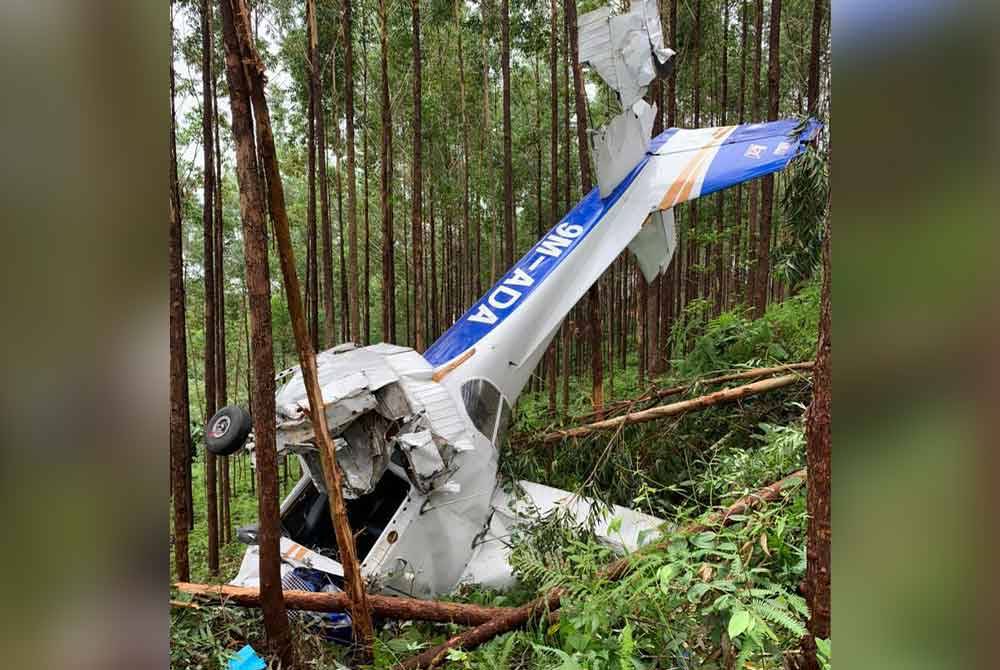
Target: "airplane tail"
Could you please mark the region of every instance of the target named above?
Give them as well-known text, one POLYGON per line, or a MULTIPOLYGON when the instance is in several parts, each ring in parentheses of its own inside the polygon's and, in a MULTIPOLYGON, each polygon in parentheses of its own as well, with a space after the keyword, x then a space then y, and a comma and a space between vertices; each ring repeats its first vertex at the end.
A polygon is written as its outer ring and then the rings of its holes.
POLYGON ((783 168, 815 138, 821 125, 812 119, 690 130, 670 128, 652 140, 644 156, 605 198, 594 188, 513 266, 510 270, 424 353, 426 360, 438 370, 443 384, 459 387, 471 379, 487 379, 513 405, 566 315, 626 247, 631 250, 648 282, 667 269, 677 243, 672 210, 676 205, 783 168))

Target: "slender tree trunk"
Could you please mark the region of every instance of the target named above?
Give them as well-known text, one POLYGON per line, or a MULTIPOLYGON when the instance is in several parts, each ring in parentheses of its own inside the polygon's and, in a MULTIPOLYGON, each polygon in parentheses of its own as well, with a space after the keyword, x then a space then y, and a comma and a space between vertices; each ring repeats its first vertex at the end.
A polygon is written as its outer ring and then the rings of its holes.
MULTIPOLYGON (((205 319, 204 374, 205 414, 206 420, 214 415, 217 409, 217 381, 216 356, 217 352, 216 299, 217 289, 215 276, 214 191, 215 183, 212 81, 212 13, 208 0, 202 0, 201 8, 203 105, 202 110, 203 177, 204 289, 205 319)), ((206 450, 205 455, 205 475, 208 546, 208 566, 211 574, 216 575, 219 570, 219 524, 217 458, 206 450)))
MULTIPOLYGON (((216 76, 213 71, 212 80, 214 152, 215 164, 214 213, 214 239, 217 320, 217 359, 216 363, 217 375, 216 387, 217 393, 217 404, 220 408, 228 403, 227 380, 227 364, 225 312, 224 230, 222 188, 221 145, 216 76)), ((221 458, 221 539, 224 544, 232 541, 230 467, 230 458, 226 456, 221 458)))
POLYGON ((829 639, 831 632, 831 518, 832 432, 831 283, 831 216, 828 204, 822 253, 823 278, 817 355, 813 373, 813 397, 806 415, 807 449, 807 467, 810 475, 807 496, 807 508, 809 519, 807 534, 807 567, 805 581, 805 590, 811 615, 808 625, 809 633, 803 643, 807 669, 818 670, 816 655, 815 639, 829 639))
POLYGON ((357 188, 355 150, 353 56, 352 0, 343 0, 343 35, 344 39, 345 81, 344 89, 346 128, 346 154, 348 190, 348 266, 347 271, 348 289, 349 339, 356 343, 361 341, 359 310, 358 241, 357 218, 357 188))
MULTIPOLYGON (((758 261, 756 255, 758 231, 760 186, 759 179, 746 184, 749 189, 749 219, 747 247, 748 258, 752 258, 749 275, 747 283, 748 303, 753 304, 756 298, 758 267, 758 261)), ((755 37, 753 69, 753 105, 752 120, 756 122, 761 121, 761 77, 764 5, 762 0, 755 0, 754 32, 755 37)))
MULTIPOLYGON (((326 135, 323 82, 317 42, 318 38, 316 10, 316 0, 308 0, 307 9, 309 13, 310 41, 310 73, 315 97, 314 104, 316 144, 318 156, 318 175, 320 187, 320 217, 322 248, 322 298, 324 317, 324 331, 323 344, 325 348, 332 347, 337 337, 334 292, 332 229, 327 168, 326 135)), ((331 52, 331 63, 335 57, 335 53, 331 52)))
POLYGON ((378 5, 380 30, 381 100, 380 186, 380 209, 382 228, 382 339, 392 342, 396 342, 395 307, 394 241, 391 209, 392 169, 390 151, 392 128, 391 106, 389 91, 388 68, 388 33, 386 0, 380 0, 378 5))
MULTIPOLYGON (((716 242, 714 246, 715 262, 715 305, 714 313, 718 315, 722 312, 725 303, 726 279, 724 264, 726 189, 718 192, 717 201, 716 242)), ((721 125, 726 127, 728 120, 728 54, 730 9, 728 0, 724 3, 723 22, 723 40, 721 50, 721 125)))
MULTIPOLYGON (((309 340, 302 306, 282 184, 264 89, 264 67, 251 40, 244 0, 236 0, 241 11, 242 22, 238 27, 238 42, 231 23, 227 27, 227 61, 234 121, 241 115, 241 135, 249 131, 248 97, 252 98, 254 119, 258 135, 258 143, 268 182, 268 207, 276 236, 287 301, 310 407, 322 408, 324 404, 318 382, 315 352, 309 340), (242 72, 249 78, 240 82, 242 72)), ((329 498, 330 515, 334 526, 340 561, 344 569, 345 586, 351 600, 355 637, 360 647, 362 664, 371 657, 372 622, 342 492, 342 476, 337 465, 335 452, 326 423, 326 413, 320 409, 310 414, 323 467, 329 498)), ((255 431, 257 448, 261 449, 260 435, 262 425, 267 439, 258 458, 265 455, 268 460, 274 456, 273 393, 273 368, 268 364, 269 395, 266 400, 262 398, 255 414, 259 419, 255 431)), ((261 530, 262 598, 264 587, 264 531, 263 527, 265 498, 273 527, 269 531, 278 530, 278 501, 265 490, 265 471, 261 470, 261 530)), ((263 223, 259 194, 248 193, 246 212, 263 223)), ((249 267, 253 243, 245 244, 249 267)), ((258 391, 263 387, 259 366, 255 366, 258 371, 258 391)), ((253 165, 245 151, 242 156, 247 167, 253 165)), ((269 330, 263 338, 270 344, 269 330)), ((277 537, 273 537, 274 548, 277 552, 277 537)), ((232 22, 232 13, 226 19, 232 22)))
POLYGON ((190 579, 188 535, 191 523, 191 512, 188 481, 190 477, 190 421, 187 356, 183 244, 182 213, 177 173, 174 101, 175 95, 173 62, 171 59, 170 72, 171 100, 169 208, 170 316, 170 452, 173 523, 174 570, 178 580, 190 579))
MULTIPOLYGON (((741 235, 742 231, 743 197, 744 188, 742 182, 736 186, 736 212, 738 217, 734 231, 734 238, 732 246, 732 254, 734 258, 731 302, 735 303, 745 295, 744 280, 744 256, 741 235)), ((749 23, 748 0, 742 0, 741 7, 741 33, 740 66, 739 113, 738 124, 745 123, 746 101, 747 57, 749 23)))
MULTIPOLYGON (((757 239, 757 264, 756 283, 754 295, 754 313, 757 318, 763 316, 768 300, 770 272, 770 250, 772 234, 772 220, 775 177, 772 173, 762 179, 761 213, 759 233, 757 239)), ((769 44, 768 91, 768 121, 777 120, 779 109, 780 59, 780 28, 781 0, 772 0, 771 4, 769 44)))
MULTIPOLYGON (((559 13, 558 0, 550 0, 550 37, 549 41, 550 71, 550 208, 549 227, 555 226, 559 219, 559 194, 558 137, 559 126, 558 107, 558 49, 559 41, 558 18, 559 13)), ((548 403, 550 416, 555 417, 557 409, 557 349, 556 344, 559 339, 557 335, 547 353, 548 403)))
MULTIPOLYGON (((575 106, 577 121, 577 133, 582 194, 586 196, 592 189, 592 180, 589 161, 589 145, 587 137, 588 116, 583 76, 579 61, 579 49, 577 35, 577 19, 576 0, 564 0, 565 19, 567 26, 575 93, 575 106)), ((599 284, 595 283, 588 291, 588 328, 591 351, 592 393, 592 401, 595 411, 599 411, 604 402, 602 346, 602 327, 599 284)))
POLYGON ((420 0, 411 0, 413 47, 413 142, 411 200, 412 249, 414 273, 414 341, 416 351, 423 352, 426 348, 426 328, 424 307, 425 303, 423 229, 422 212, 423 205, 422 158, 422 121, 421 117, 422 97, 421 64, 422 58, 420 36, 420 0))
MULTIPOLYGON (((341 310, 345 309, 348 302, 347 265, 345 251, 345 234, 343 202, 342 155, 340 130, 339 97, 337 81, 338 75, 336 55, 337 45, 342 37, 342 30, 340 25, 337 30, 334 45, 331 49, 330 61, 331 73, 331 91, 333 142, 335 165, 335 187, 337 198, 338 239, 337 243, 339 260, 339 270, 340 300, 341 310)), ((340 322, 339 337, 341 341, 349 340, 348 316, 344 315, 340 322)))
POLYGON ((820 58, 823 22, 825 10, 825 0, 814 0, 812 15, 812 25, 807 97, 807 111, 810 116, 818 115, 820 87, 820 58))
POLYGON ((309 48, 308 59, 308 80, 307 84, 308 102, 307 133, 307 239, 305 297, 306 311, 310 335, 315 348, 319 347, 318 276, 317 223, 316 196, 316 167, 317 159, 316 138, 317 96, 315 72, 319 69, 316 61, 315 46, 316 38, 314 20, 310 18, 315 9, 311 0, 307 0, 307 14, 306 29, 309 48))
POLYGON ((365 236, 364 247, 364 290, 363 294, 364 332, 364 341, 366 345, 371 344, 371 286, 370 282, 371 270, 371 252, 369 198, 369 177, 370 167, 369 158, 368 87, 368 74, 367 21, 363 19, 362 41, 363 65, 363 116, 364 124, 362 133, 363 143, 363 209, 365 236))
MULTIPOLYGON (((229 0, 220 0, 233 133, 236 149, 241 216, 243 223, 244 254, 252 340, 254 383, 250 394, 254 425, 256 461, 260 481, 258 501, 261 603, 265 628, 271 648, 281 660, 283 668, 295 667, 294 649, 281 589, 279 542, 280 536, 274 415, 274 394, 275 390, 271 325, 270 281, 268 268, 265 207, 260 187, 250 104, 249 83, 245 77, 244 65, 249 56, 241 46, 250 39, 238 40, 236 21, 244 22, 243 30, 249 32, 247 8, 242 0, 236 0, 237 18, 229 0)), ((273 175, 268 180, 271 188, 280 187, 273 175)), ((303 339, 308 339, 303 316, 303 339)), ((296 285, 294 301, 301 300, 296 285)))
POLYGON ((510 86, 510 21, 508 0, 501 0, 501 54, 502 88, 503 146, 504 235, 503 254, 505 268, 513 266, 514 256, 513 184, 512 179, 512 146, 510 86))

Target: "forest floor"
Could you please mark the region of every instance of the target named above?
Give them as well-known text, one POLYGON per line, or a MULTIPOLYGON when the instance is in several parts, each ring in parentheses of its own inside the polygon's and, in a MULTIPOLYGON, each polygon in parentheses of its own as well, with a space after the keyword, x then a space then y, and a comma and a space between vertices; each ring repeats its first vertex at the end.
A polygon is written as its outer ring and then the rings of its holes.
MULTIPOLYGON (((733 525, 673 536, 636 560, 633 571, 612 583, 598 573, 613 557, 605 545, 554 515, 517 539, 511 559, 521 584, 506 594, 470 588, 450 596, 461 601, 508 606, 521 604, 556 584, 566 589, 559 620, 503 635, 474 651, 452 651, 448 659, 459 668, 635 668, 783 668, 798 646, 809 613, 798 590, 805 571, 805 485, 790 488, 780 500, 732 518, 733 525)), ((805 444, 802 417, 810 392, 807 375, 803 382, 731 404, 544 447, 528 445, 532 436, 553 428, 546 391, 521 396, 511 444, 501 459, 505 476, 536 481, 641 510, 681 527, 805 466, 805 444)), ((815 352, 819 287, 812 284, 790 299, 772 306, 763 318, 752 321, 734 310, 707 321, 696 302, 673 332, 674 351, 685 351, 653 385, 662 388, 733 370, 810 360, 815 352)), ((172 608, 171 668, 226 668, 226 660, 247 642, 259 646, 263 636, 259 612, 237 607, 172 608)), ((243 460, 233 462, 232 542, 220 547, 220 577, 212 579, 206 568, 207 542, 203 523, 197 523, 191 537, 192 582, 227 581, 236 572, 245 547, 234 540, 236 527, 255 521, 256 507, 243 460)), ((453 625, 405 622, 383 625, 377 641, 375 667, 388 667, 456 633, 453 625)), ((303 668, 336 668, 348 651, 310 632, 308 615, 295 614, 294 625, 303 668)), ((608 401, 638 397, 649 388, 638 388, 635 359, 614 371, 614 385, 608 388, 608 401)), ((589 409, 589 379, 585 376, 570 380, 570 416, 585 415, 589 409)), ((205 518, 201 457, 194 466, 196 520, 205 518)), ((290 461, 282 493, 298 479, 298 464, 290 461)), ((686 398, 711 391, 695 384, 686 398)), ((824 662, 828 665, 829 645, 821 640, 824 662)))

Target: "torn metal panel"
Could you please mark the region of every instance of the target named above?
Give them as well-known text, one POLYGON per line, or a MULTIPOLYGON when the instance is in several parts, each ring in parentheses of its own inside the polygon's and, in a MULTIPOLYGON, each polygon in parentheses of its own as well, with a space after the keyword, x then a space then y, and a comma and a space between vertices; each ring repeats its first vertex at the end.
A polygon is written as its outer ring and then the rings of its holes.
POLYGON ((616 116, 607 124, 591 134, 591 145, 598 184, 602 198, 610 195, 614 189, 634 168, 646 153, 654 119, 656 114, 656 107, 650 105, 640 98, 632 106, 616 116))
POLYGON ((417 488, 424 491, 431 489, 428 483, 445 471, 445 463, 429 430, 423 430, 399 435, 397 439, 419 483, 417 488))
POLYGON ((632 3, 627 14, 611 15, 607 6, 581 15, 578 20, 579 58, 582 64, 589 64, 616 93, 623 108, 629 108, 645 94, 646 88, 656 77, 667 73, 674 54, 672 50, 664 46, 658 10, 655 0, 637 0, 632 3))
POLYGON ((665 210, 659 210, 651 213, 639 232, 628 245, 628 249, 634 255, 646 282, 650 283, 667 270, 677 246, 673 208, 665 210))

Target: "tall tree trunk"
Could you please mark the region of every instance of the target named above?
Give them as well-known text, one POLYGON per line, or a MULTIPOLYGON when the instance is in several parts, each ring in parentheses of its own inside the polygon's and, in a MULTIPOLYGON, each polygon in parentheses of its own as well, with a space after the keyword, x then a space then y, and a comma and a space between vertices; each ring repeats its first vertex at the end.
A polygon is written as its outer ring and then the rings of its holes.
POLYGON ((391 342, 396 342, 394 247, 391 194, 392 188, 392 168, 390 151, 392 128, 392 118, 388 74, 388 33, 386 0, 380 0, 378 5, 380 30, 381 104, 380 183, 380 208, 382 231, 382 339, 391 342))
MULTIPOLYGON (((324 404, 318 381, 315 352, 308 337, 291 239, 283 189, 264 89, 265 79, 264 68, 251 39, 244 0, 236 0, 242 20, 234 32, 232 23, 227 26, 227 57, 234 122, 241 115, 241 134, 248 133, 250 128, 247 99, 252 98, 254 119, 258 135, 258 145, 268 181, 268 209, 274 225, 289 312, 310 407, 321 409, 310 412, 329 497, 329 511, 335 532, 340 561, 344 569, 345 587, 350 598, 355 637, 360 647, 362 664, 371 657, 372 622, 342 492, 342 478, 322 408, 324 404), (242 71, 248 80, 240 81, 242 71)), ((273 369, 270 369, 268 398, 259 400, 257 433, 264 424, 268 441, 259 456, 274 457, 273 392, 273 369)), ((277 498, 266 495, 263 469, 261 475, 261 508, 266 498, 273 532, 278 530, 278 513, 277 498)), ((263 224, 263 210, 258 198, 255 203, 249 190, 245 210, 250 218, 256 217, 263 224)), ((263 513, 262 509, 261 562, 264 562, 263 513)), ((242 154, 243 161, 246 166, 253 166, 246 151, 242 154)), ((246 245, 249 268, 253 243, 246 245)), ((263 338, 270 344, 269 331, 263 338)), ((258 387, 264 386, 259 378, 258 387)), ((231 12, 226 18, 231 22, 231 12)), ((259 435, 257 447, 261 448, 259 435)), ((274 548, 277 552, 277 536, 274 548)))
POLYGON ((422 159, 422 123, 421 114, 422 100, 420 22, 420 0, 411 0, 413 47, 413 135, 411 219, 412 230, 414 279, 414 337, 415 349, 422 353, 426 347, 424 263, 422 208, 423 204, 422 159))
MULTIPOLYGON (((550 7, 550 119, 550 206, 549 226, 554 227, 559 219, 559 194, 558 139, 559 124, 558 109, 558 49, 559 41, 558 18, 558 0, 551 0, 550 7)), ((558 334, 549 349, 547 356, 548 396, 549 413, 552 418, 557 414, 557 347, 555 346, 559 339, 558 334)))
MULTIPOLYGON (((314 122, 318 157, 318 176, 320 187, 320 218, 322 249, 322 298, 324 317, 324 333, 323 342, 324 348, 332 347, 337 337, 334 295, 332 229, 327 168, 326 135, 323 82, 318 49, 318 36, 316 10, 316 0, 309 0, 306 10, 309 14, 310 42, 310 74, 315 97, 313 108, 315 118, 314 122)), ((335 53, 331 52, 331 62, 335 57, 335 53)))
POLYGON ((362 31, 363 75, 363 114, 364 124, 362 133, 363 141, 363 211, 365 235, 364 248, 364 281, 363 302, 364 324, 364 345, 371 345, 371 287, 370 283, 371 263, 371 256, 369 190, 369 174, 370 170, 369 155, 368 90, 368 74, 367 21, 363 18, 362 23, 364 27, 362 31))
POLYGON ((512 266, 514 261, 514 233, 512 167, 512 140, 510 98, 510 21, 508 0, 501 0, 501 61, 502 83, 503 150, 504 234, 503 255, 504 265, 507 269, 512 266))
MULTIPOLYGON (((217 375, 216 387, 217 395, 217 405, 221 407, 228 404, 226 335, 225 316, 224 229, 222 190, 221 146, 216 75, 213 71, 212 81, 214 152, 215 165, 214 212, 214 239, 217 320, 217 359, 216 363, 217 375)), ((221 529, 220 534, 222 543, 229 543, 232 539, 230 469, 230 458, 226 456, 221 458, 221 529)))
MULTIPOLYGON (((724 307, 727 281, 724 266, 726 189, 718 192, 717 201, 716 242, 714 246, 715 259, 715 315, 720 314, 724 307)), ((728 0, 724 0, 723 37, 721 52, 721 125, 726 127, 728 119, 728 53, 730 9, 728 0)))
MULTIPOLYGON (((243 0, 236 0, 236 18, 230 0, 220 0, 233 133, 236 150, 241 216, 243 223, 244 254, 252 340, 254 382, 250 396, 254 425, 256 459, 259 482, 258 500, 261 603, 266 633, 272 650, 277 654, 284 668, 294 668, 295 658, 287 615, 282 594, 279 551, 280 531, 274 414, 274 394, 275 390, 271 325, 270 281, 268 268, 265 207, 261 191, 250 106, 249 82, 244 67, 249 59, 248 37, 241 40, 237 37, 236 21, 243 22, 243 31, 249 32, 247 8, 243 0)), ((268 181, 271 188, 280 188, 280 180, 275 184, 276 175, 270 175, 268 181)), ((297 285, 293 299, 301 305, 297 285)), ((308 339, 303 316, 303 339, 308 339)))
MULTIPOLYGON (((212 81, 212 15, 208 0, 202 0, 201 11, 202 53, 202 91, 203 95, 202 118, 203 170, 203 237, 205 326, 204 369, 205 419, 212 417, 217 409, 217 381, 216 356, 217 352, 216 299, 217 290, 215 277, 214 192, 215 183, 212 81)), ((219 570, 219 524, 217 462, 215 455, 205 451, 205 475, 208 546, 208 567, 211 574, 216 575, 219 570)))
POLYGON ((828 204, 822 253, 823 277, 819 331, 816 360, 813 372, 813 396, 806 415, 808 487, 807 494, 807 508, 809 519, 807 531, 807 565, 805 581, 805 591, 811 615, 808 625, 808 633, 803 645, 808 670, 818 670, 819 666, 816 657, 815 639, 829 639, 831 632, 831 499, 832 455, 832 392, 831 323, 832 315, 831 292, 831 216, 828 204))
POLYGON ((822 35, 822 30, 825 8, 825 0, 814 0, 812 15, 812 23, 811 42, 807 92, 807 111, 809 115, 814 116, 818 114, 820 87, 820 58, 822 35))
MULTIPOLYGON (((474 256, 471 239, 472 232, 470 226, 469 143, 468 121, 466 106, 466 93, 462 17, 461 4, 456 1, 454 7, 456 30, 458 38, 459 89, 462 132, 462 180, 463 202, 463 235, 466 242, 465 247, 465 253, 467 260, 465 266, 468 270, 467 282, 462 283, 469 301, 478 297, 478 238, 476 244, 477 249, 474 256)), ((439 333, 435 325, 435 336, 439 333)), ((478 226, 475 233, 478 237, 478 226)))
MULTIPOLYGON (((736 211, 737 219, 732 247, 732 255, 734 259, 732 285, 730 294, 732 303, 739 301, 745 294, 744 281, 744 258, 742 236, 743 193, 745 188, 741 182, 737 185, 736 196, 736 211)), ((741 33, 740 66, 739 111, 738 122, 741 126, 745 122, 746 100, 747 59, 749 17, 748 10, 748 0, 741 0, 741 33)))
POLYGON ((357 189, 355 151, 354 105, 352 6, 352 0, 343 0, 343 25, 345 72, 344 95, 345 99, 346 153, 348 192, 348 266, 347 271, 348 289, 349 339, 356 343, 361 342, 361 334, 359 314, 358 241, 357 220, 357 189))
MULTIPOLYGON (((337 198, 338 238, 337 242, 339 261, 339 270, 340 300, 341 310, 345 310, 348 301, 347 267, 345 251, 345 235, 343 201, 342 157, 338 102, 339 98, 337 81, 338 75, 336 55, 337 45, 342 37, 342 32, 339 25, 330 55, 331 77, 331 92, 333 143, 334 159, 335 187, 337 198)), ((349 340, 348 316, 344 316, 340 322, 339 337, 341 341, 349 340)))
MULTIPOLYGON (((699 240, 700 204, 697 199, 691 201, 689 207, 689 220, 687 240, 688 263, 686 280, 685 301, 690 302, 700 296, 700 286, 699 267, 701 249, 701 245, 699 240)), ((692 57, 694 59, 692 71, 693 83, 693 119, 694 127, 701 127, 701 70, 702 50, 701 46, 702 30, 702 0, 695 0, 692 57)))
POLYGON ((174 569, 178 580, 187 581, 190 577, 188 535, 191 523, 191 512, 188 481, 190 477, 190 416, 188 383, 183 244, 182 213, 177 173, 174 101, 175 91, 173 60, 171 59, 170 71, 171 101, 169 200, 169 216, 170 310, 169 314, 170 360, 170 453, 173 524, 174 569))
POLYGON ((318 284, 317 220, 316 201, 316 119, 317 97, 315 72, 319 69, 316 61, 315 46, 316 39, 314 21, 310 17, 314 9, 311 1, 307 0, 307 14, 306 29, 309 48, 308 57, 308 80, 307 84, 308 102, 307 131, 307 239, 305 297, 306 311, 310 335, 315 349, 319 345, 318 301, 319 297, 318 284))
MULTIPOLYGON (((759 271, 758 262, 756 255, 758 231, 760 186, 759 180, 748 182, 749 194, 749 223, 748 228, 749 234, 747 242, 748 252, 748 258, 752 258, 747 284, 748 298, 748 303, 753 304, 756 299, 757 276, 759 271)), ((761 77, 764 9, 763 0, 755 0, 754 34, 755 36, 753 70, 753 102, 752 121, 757 122, 761 121, 761 106, 762 102, 761 93, 761 77)))
MULTIPOLYGON (((770 272, 770 250, 772 234, 772 220, 775 177, 772 173, 762 178, 761 215, 756 254, 757 260, 756 285, 754 295, 754 313, 757 318, 763 316, 768 300, 770 272)), ((779 109, 780 59, 780 28, 781 0, 772 0, 770 14, 768 85, 768 121, 777 120, 779 109)))
MULTIPOLYGON (((575 106, 577 121, 577 133, 582 195, 586 196, 592 189, 592 180, 589 161, 589 145, 587 137, 588 116, 582 70, 579 61, 579 49, 577 33, 577 17, 576 0, 564 0, 565 18, 567 26, 575 93, 575 106)), ((588 291, 588 328, 591 351, 592 395, 592 403, 595 410, 599 412, 604 402, 602 346, 602 327, 599 286, 596 282, 588 291)))

